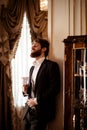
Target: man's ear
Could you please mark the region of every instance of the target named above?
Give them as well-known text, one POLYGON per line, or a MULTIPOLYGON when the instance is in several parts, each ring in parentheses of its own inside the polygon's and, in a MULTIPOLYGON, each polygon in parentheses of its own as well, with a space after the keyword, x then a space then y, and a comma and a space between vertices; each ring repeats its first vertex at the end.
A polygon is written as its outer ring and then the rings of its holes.
POLYGON ((42 47, 42 52, 45 52, 47 48, 45 46, 43 49, 42 47))

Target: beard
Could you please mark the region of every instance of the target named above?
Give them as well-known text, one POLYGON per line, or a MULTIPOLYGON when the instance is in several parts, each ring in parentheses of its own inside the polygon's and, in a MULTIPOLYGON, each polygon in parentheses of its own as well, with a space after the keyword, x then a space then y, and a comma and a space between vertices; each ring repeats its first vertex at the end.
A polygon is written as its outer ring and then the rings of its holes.
POLYGON ((41 49, 34 52, 31 52, 30 56, 33 58, 35 58, 41 55, 41 49))

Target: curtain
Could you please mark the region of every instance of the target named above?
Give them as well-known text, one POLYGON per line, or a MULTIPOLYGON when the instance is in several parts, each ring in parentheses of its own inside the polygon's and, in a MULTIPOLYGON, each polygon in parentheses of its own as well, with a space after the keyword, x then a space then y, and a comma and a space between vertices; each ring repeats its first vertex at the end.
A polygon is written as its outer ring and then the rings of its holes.
POLYGON ((11 72, 11 66, 10 62, 13 57, 15 54, 18 44, 19 38, 20 38, 22 22, 25 9, 25 2, 21 0, 9 0, 7 4, 7 6, 3 5, 1 5, 0 12, 0 130, 16 130, 15 126, 14 125, 15 121, 13 117, 15 116, 15 118, 17 113, 16 113, 13 100, 12 89, 11 72))
POLYGON ((45 11, 40 11, 40 9, 39 0, 7 0, 7 4, 5 5, 1 5, 0 10, 0 130, 21 130, 20 121, 21 123, 19 116, 18 118, 17 108, 18 107, 14 106, 14 102, 12 90, 12 84, 11 65, 11 61, 15 56, 17 49, 19 41, 21 34, 22 25, 24 13, 26 11, 29 24, 30 24, 30 27, 31 39, 33 39, 37 37, 40 37, 47 38, 47 12, 45 11), (19 124, 18 126, 14 124, 19 124))
POLYGON ((47 33, 48 21, 48 12, 46 11, 41 11, 40 8, 40 1, 38 0, 26 0, 26 10, 27 16, 30 26, 31 38, 32 40, 39 37, 42 38, 43 38, 47 39, 48 37, 47 33))
MULTIPOLYGON (((10 88, 10 81, 8 77, 8 75, 6 71, 7 67, 6 69, 6 66, 2 66, 4 65, 0 62, 0 130, 10 130, 12 128, 11 117, 11 110, 9 106, 10 106, 10 96, 9 98, 10 94, 10 92, 9 94, 10 88), (8 90, 9 89, 9 91, 8 90)), ((9 64, 8 65, 9 67, 9 64)))
POLYGON ((28 22, 26 18, 26 13, 24 16, 22 28, 21 37, 19 41, 18 47, 16 53, 15 58, 13 58, 11 62, 12 78, 12 88, 14 103, 15 110, 14 114, 16 111, 16 117, 14 117, 15 121, 14 126, 15 126, 17 130, 20 130, 18 129, 22 130, 22 122, 21 124, 22 118, 23 109, 24 107, 22 106, 25 106, 26 98, 27 97, 23 97, 22 90, 22 78, 30 76, 29 75, 29 68, 30 68, 32 63, 32 59, 30 58, 31 42, 31 38, 30 33, 29 26, 28 22))
POLYGON ((28 22, 26 18, 26 13, 24 16, 23 22, 21 35, 18 46, 16 53, 15 58, 13 58, 11 62, 12 78, 13 90, 12 88, 14 100, 14 104, 16 107, 20 107, 24 105, 23 100, 24 99, 22 93, 22 87, 23 77, 28 77, 29 75, 29 69, 32 63, 32 60, 30 56, 31 44, 31 38, 30 31, 29 27, 30 29, 28 22))

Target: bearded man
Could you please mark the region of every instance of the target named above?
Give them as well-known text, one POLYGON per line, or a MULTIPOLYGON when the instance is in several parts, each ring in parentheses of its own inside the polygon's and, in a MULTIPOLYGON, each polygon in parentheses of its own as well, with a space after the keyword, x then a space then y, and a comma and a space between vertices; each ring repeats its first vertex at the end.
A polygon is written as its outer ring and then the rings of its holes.
POLYGON ((34 39, 31 50, 31 54, 30 54, 32 58, 35 58, 35 60, 32 67, 31 68, 29 74, 29 82, 28 87, 26 90, 23 86, 23 93, 24 95, 28 94, 29 95, 25 108, 23 115, 23 122, 24 130, 46 130, 47 125, 49 121, 53 120, 55 118, 56 102, 56 97, 59 92, 60 88, 60 78, 59 67, 57 63, 53 61, 46 59, 47 55, 48 57, 49 49, 49 43, 47 40, 43 39, 36 39, 35 41, 34 39))

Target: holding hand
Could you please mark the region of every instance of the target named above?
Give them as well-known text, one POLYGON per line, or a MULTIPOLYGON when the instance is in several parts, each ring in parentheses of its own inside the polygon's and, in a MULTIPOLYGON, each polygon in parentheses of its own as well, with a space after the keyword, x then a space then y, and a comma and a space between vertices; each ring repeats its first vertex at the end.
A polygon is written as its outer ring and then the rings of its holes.
POLYGON ((37 105, 36 98, 31 98, 29 99, 28 99, 27 103, 29 106, 30 107, 35 107, 33 106, 37 105))

